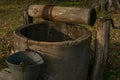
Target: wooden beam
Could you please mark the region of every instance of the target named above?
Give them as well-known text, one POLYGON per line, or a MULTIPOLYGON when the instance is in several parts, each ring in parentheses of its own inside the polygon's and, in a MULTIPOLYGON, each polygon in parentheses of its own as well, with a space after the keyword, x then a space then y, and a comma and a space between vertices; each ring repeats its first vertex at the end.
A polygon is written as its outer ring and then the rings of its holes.
POLYGON ((68 23, 72 24, 70 23, 78 23, 87 24, 91 26, 93 26, 96 20, 96 13, 95 9, 86 8, 82 8, 68 7, 53 6, 51 5, 30 5, 28 8, 28 12, 29 16, 33 17, 42 18, 46 20, 50 20, 58 22, 68 23))
POLYGON ((98 20, 99 24, 98 22, 98 26, 96 26, 96 33, 97 31, 96 36, 96 48, 95 52, 96 50, 95 55, 95 63, 93 68, 92 77, 91 75, 91 80, 103 80, 104 78, 104 71, 107 60, 108 53, 109 43, 110 29, 110 25, 111 21, 108 19, 106 19, 102 18, 98 20))

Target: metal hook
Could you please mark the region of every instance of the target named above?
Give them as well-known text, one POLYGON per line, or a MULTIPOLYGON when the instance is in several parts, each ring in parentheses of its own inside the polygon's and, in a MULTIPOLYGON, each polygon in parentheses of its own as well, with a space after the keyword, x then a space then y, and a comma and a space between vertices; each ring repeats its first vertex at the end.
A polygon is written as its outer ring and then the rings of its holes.
POLYGON ((104 19, 112 21, 111 22, 112 28, 115 29, 120 29, 120 26, 115 27, 117 26, 115 26, 112 18, 103 17, 99 17, 96 19, 103 19, 104 21, 104 19))
POLYGON ((109 19, 111 20, 112 27, 115 29, 120 29, 120 26, 116 27, 115 26, 113 22, 113 19, 109 19))

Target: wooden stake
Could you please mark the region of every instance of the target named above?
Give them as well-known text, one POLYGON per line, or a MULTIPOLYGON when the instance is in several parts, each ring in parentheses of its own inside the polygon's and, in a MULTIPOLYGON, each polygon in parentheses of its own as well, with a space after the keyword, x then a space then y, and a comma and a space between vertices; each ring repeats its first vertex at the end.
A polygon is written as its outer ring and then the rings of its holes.
POLYGON ((99 24, 96 28, 96 33, 97 31, 96 38, 96 46, 95 59, 95 63, 93 68, 92 77, 91 75, 91 80, 103 80, 104 76, 104 71, 107 59, 108 53, 109 41, 110 25, 111 21, 109 19, 105 19, 103 18, 98 20, 99 22, 99 24))
POLYGON ((23 13, 23 24, 28 24, 33 23, 33 18, 29 16, 27 10, 24 10, 23 13))

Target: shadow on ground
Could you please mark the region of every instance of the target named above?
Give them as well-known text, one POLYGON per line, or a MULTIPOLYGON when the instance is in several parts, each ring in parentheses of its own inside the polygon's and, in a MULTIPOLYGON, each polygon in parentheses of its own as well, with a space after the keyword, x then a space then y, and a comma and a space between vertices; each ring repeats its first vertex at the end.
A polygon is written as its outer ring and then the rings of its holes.
POLYGON ((108 59, 106 67, 106 79, 104 80, 120 80, 120 76, 119 78, 120 72, 120 42, 113 42, 115 43, 111 43, 109 49, 108 59))

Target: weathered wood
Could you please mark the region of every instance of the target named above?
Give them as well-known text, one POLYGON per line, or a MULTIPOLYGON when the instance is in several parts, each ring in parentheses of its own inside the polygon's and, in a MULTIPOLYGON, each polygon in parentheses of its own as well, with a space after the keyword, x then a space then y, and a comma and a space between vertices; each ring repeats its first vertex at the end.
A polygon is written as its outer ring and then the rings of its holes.
POLYGON ((32 17, 28 15, 27 10, 24 10, 23 13, 23 24, 28 24, 33 23, 33 18, 32 17))
POLYGON ((101 10, 107 10, 108 0, 99 0, 101 10))
POLYGON ((10 71, 10 69, 6 68, 7 69, 3 69, 0 73, 0 80, 14 80, 14 79, 10 71))
POLYGON ((38 17, 43 18, 49 20, 60 22, 69 23, 82 23, 92 25, 90 26, 94 25, 96 18, 96 13, 95 9, 84 8, 80 8, 66 7, 51 6, 39 5, 30 5, 28 9, 28 14, 32 17, 38 17))
POLYGON ((99 2, 99 3, 101 10, 109 10, 107 11, 116 10, 120 10, 120 1, 118 0, 98 0, 99 2))
POLYGON ((92 75, 91 80, 103 80, 104 76, 104 70, 106 63, 108 53, 109 41, 110 26, 110 23, 111 21, 107 19, 100 19, 96 30, 97 31, 96 38, 96 46, 95 61, 95 65, 94 66, 92 75))

